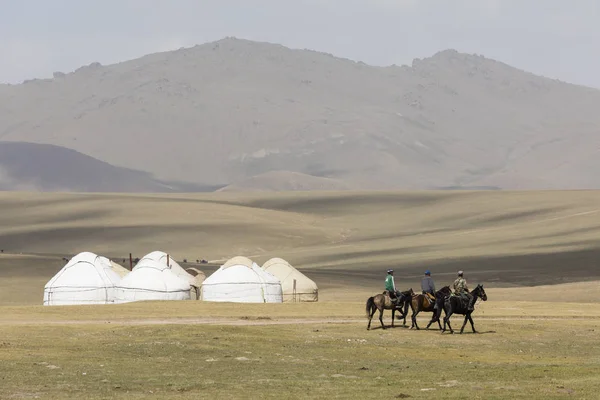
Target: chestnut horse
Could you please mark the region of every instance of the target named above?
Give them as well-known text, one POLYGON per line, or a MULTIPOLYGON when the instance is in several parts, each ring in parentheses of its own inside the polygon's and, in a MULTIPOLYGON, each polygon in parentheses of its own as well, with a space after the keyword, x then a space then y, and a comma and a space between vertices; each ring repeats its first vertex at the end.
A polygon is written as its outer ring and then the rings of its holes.
POLYGON ((393 303, 387 291, 382 294, 378 294, 369 298, 366 303, 366 313, 369 320, 367 330, 370 329, 372 317, 378 309, 379 311, 379 319, 383 330, 386 329, 382 319, 384 309, 385 310, 392 310, 392 329, 394 326, 394 321, 395 313, 398 309, 404 320, 402 324, 406 325, 406 317, 410 300, 414 294, 412 288, 407 291, 401 292, 397 303, 393 303))
POLYGON ((451 295, 451 290, 449 286, 446 286, 435 292, 435 300, 432 300, 428 295, 422 294, 417 294, 412 297, 410 304, 412 310, 412 314, 411 318, 412 322, 411 329, 415 328, 419 330, 416 318, 421 311, 426 312, 433 312, 432 318, 425 329, 429 329, 430 325, 435 322, 438 322, 439 329, 442 330, 440 319, 441 313, 443 309, 443 304, 445 297, 451 295), (437 303, 437 309, 434 308, 437 303))

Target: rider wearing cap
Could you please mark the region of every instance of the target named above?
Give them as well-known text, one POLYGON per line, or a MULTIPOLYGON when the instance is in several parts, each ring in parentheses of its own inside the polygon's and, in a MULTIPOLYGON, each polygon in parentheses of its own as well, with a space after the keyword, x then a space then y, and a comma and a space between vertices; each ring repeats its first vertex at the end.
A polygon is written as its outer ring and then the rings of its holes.
POLYGON ((467 283, 463 276, 464 272, 462 271, 458 271, 458 276, 453 285, 454 290, 454 294, 459 296, 463 299, 468 301, 468 310, 470 311, 474 310, 473 300, 474 298, 469 292, 468 288, 467 283))
MULTIPOLYGON (((435 301, 435 291, 436 291, 434 282, 432 278, 431 277, 431 273, 429 270, 425 270, 425 275, 422 279, 421 284, 422 289, 422 293, 426 295, 429 294, 433 297, 432 301, 435 301)), ((434 309, 437 309, 437 301, 434 306, 434 309)))
POLYGON ((425 270, 425 275, 422 279, 421 283, 422 291, 423 295, 428 293, 434 296, 435 296, 435 291, 436 291, 434 282, 432 278, 431 277, 431 273, 429 270, 425 270))
POLYGON ((390 268, 387 272, 387 276, 385 280, 385 290, 387 290, 388 291, 393 302, 396 303, 399 297, 400 297, 400 293, 396 290, 393 274, 394 271, 390 268))

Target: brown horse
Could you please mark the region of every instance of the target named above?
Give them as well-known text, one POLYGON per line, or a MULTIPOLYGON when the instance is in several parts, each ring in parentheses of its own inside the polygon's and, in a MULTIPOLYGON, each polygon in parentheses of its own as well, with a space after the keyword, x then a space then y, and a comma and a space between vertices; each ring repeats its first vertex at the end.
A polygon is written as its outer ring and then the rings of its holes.
POLYGON ((445 286, 435 293, 435 299, 433 299, 429 296, 424 294, 417 294, 413 295, 410 304, 412 311, 411 319, 412 323, 410 329, 416 328, 418 331, 419 329, 416 318, 421 311, 426 312, 432 312, 433 314, 431 321, 427 325, 426 330, 430 327, 433 322, 438 322, 440 331, 442 328, 440 320, 440 316, 443 308, 443 303, 445 296, 451 295, 451 290, 449 286, 445 286), (437 302, 438 308, 434 308, 437 302))
POLYGON ((394 319, 396 310, 400 312, 404 320, 403 324, 406 325, 406 316, 408 312, 409 301, 414 294, 412 288, 407 291, 400 293, 400 297, 395 305, 387 293, 387 292, 370 297, 366 303, 366 313, 369 320, 367 330, 370 329, 372 318, 376 311, 379 310, 379 319, 383 330, 386 329, 382 319, 384 309, 392 310, 392 329, 394 326, 394 319))

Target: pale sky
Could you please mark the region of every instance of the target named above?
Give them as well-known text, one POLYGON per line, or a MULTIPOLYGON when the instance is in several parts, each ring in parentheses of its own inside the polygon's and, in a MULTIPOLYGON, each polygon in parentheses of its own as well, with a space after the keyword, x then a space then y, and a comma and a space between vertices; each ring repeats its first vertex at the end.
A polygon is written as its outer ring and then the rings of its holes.
POLYGON ((108 64, 135 58, 150 53, 191 46, 221 39, 227 36, 277 43, 294 48, 308 48, 375 65, 410 64, 414 58, 428 57, 438 51, 450 48, 463 52, 480 54, 544 76, 600 88, 600 0, 265 0, 0 0, 0 82, 17 83, 26 79, 51 77, 54 71, 68 72, 95 61, 108 64))

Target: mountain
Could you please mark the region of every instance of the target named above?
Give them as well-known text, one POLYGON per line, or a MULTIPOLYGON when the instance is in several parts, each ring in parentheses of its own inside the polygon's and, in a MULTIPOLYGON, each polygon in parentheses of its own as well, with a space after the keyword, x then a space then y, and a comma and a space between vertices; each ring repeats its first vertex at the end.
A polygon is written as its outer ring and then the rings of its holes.
POLYGON ((72 150, 52 145, 17 142, 0 142, 0 190, 83 192, 151 192, 200 191, 200 188, 159 181, 153 178, 147 173, 114 166, 72 150))
POLYGON ((75 150, 116 166, 149 172, 161 180, 224 186, 273 171, 288 171, 336 181, 366 189, 480 187, 509 189, 600 188, 600 157, 596 156, 600 145, 600 91, 540 77, 484 57, 447 50, 405 66, 376 67, 309 50, 294 50, 278 45, 228 38, 216 42, 153 55, 109 66, 94 63, 70 73, 55 73, 55 78, 0 86, 0 140, 54 144, 75 150))

